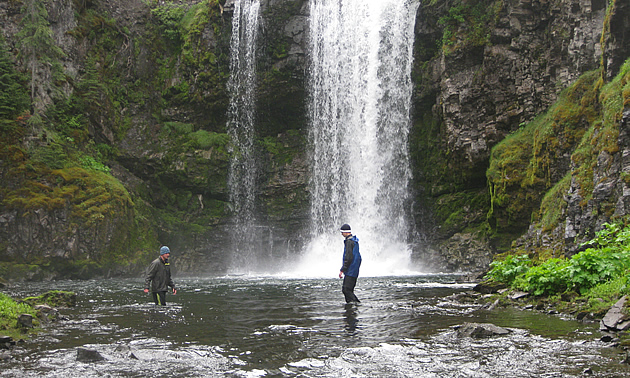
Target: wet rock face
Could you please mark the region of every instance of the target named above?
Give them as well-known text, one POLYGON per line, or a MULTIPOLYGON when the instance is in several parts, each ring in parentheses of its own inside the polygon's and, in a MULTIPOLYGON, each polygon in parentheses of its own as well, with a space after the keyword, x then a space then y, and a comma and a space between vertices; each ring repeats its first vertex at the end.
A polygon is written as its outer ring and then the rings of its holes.
MULTIPOLYGON (((444 145, 452 165, 483 183, 491 148, 523 123, 531 120, 554 102, 559 91, 584 72, 598 67, 602 48, 607 77, 612 77, 630 53, 627 28, 630 23, 630 5, 625 1, 616 1, 616 10, 610 17, 610 32, 601 45, 607 0, 578 1, 574 0, 545 1, 505 0, 496 24, 490 32, 490 43, 458 49, 448 53, 422 48, 416 48, 416 62, 427 63, 426 76, 416 86, 418 101, 443 125, 444 145)), ((304 104, 308 49, 308 0, 263 0, 264 34, 262 38, 261 79, 259 113, 262 136, 276 137, 288 130, 305 130, 304 104), (280 72, 279 79, 267 74, 280 72)), ((39 257, 86 257, 97 260, 122 231, 134 223, 133 209, 124 208, 115 221, 104 224, 96 231, 71 227, 67 210, 48 211, 38 210, 27 216, 17 211, 0 210, 0 235, 9 242, 7 252, 13 256, 25 256, 25 251, 37 251, 39 257)), ((98 143, 116 144, 121 155, 114 168, 115 175, 128 188, 149 186, 158 171, 165 169, 165 154, 151 149, 161 145, 151 113, 132 105, 124 112, 130 116, 130 129, 121 140, 115 141, 114 128, 107 114, 91 118, 91 132, 98 143)), ((602 201, 618 195, 615 215, 625 215, 630 207, 627 185, 615 179, 617 173, 628 171, 625 161, 630 154, 625 152, 612 156, 602 155, 593 201, 586 209, 580 208, 579 188, 573 185, 568 195, 569 204, 565 239, 571 241, 584 230, 603 223, 602 219, 591 216, 602 201), (605 168, 610 162, 614 170, 605 168)), ((213 182, 225 182, 227 159, 224 155, 178 157, 168 183, 180 187, 190 186, 193 193, 225 200, 228 192, 223 185, 214 187, 213 182), (191 185, 192 176, 212 178, 191 185), (177 170, 179 166, 196 167, 187 171, 177 170)), ((484 271, 494 252, 489 244, 473 235, 454 232, 442 237, 448 240, 437 248, 435 266, 453 270, 484 271)), ((89 47, 72 38, 69 31, 76 27, 75 2, 64 0, 49 3, 49 14, 55 39, 66 54, 62 62, 67 73, 74 80, 85 70, 84 55, 89 47)), ((288 165, 270 162, 265 172, 266 180, 262 190, 268 203, 304 193, 308 182, 308 161, 300 154, 288 165)), ((99 10, 112 17, 132 36, 142 35, 151 22, 151 14, 145 3, 139 0, 98 2, 99 10)), ((220 250, 228 233, 217 228, 192 242, 182 241, 180 250, 192 251, 181 259, 181 269, 191 272, 199 268, 198 261, 213 261, 211 270, 219 270, 224 256, 208 256, 207 250, 220 250)), ((422 1, 416 24, 416 44, 431 44, 442 36, 437 21, 446 13, 448 5, 422 1)), ((206 127, 209 118, 222 125, 224 110, 219 100, 213 109, 175 106, 164 109, 163 116, 174 122, 196 122, 206 127)), ((156 68, 147 46, 139 45, 137 50, 120 48, 119 59, 130 62, 129 74, 141 82, 150 79, 156 68)), ((0 2, 0 32, 13 49, 21 15, 18 1, 0 2)), ((307 200, 300 198, 295 213, 273 217, 282 239, 307 223, 307 200)), ((203 46, 219 50, 218 38, 208 29, 203 31, 203 46)), ((234 0, 223 2, 223 13, 233 10, 234 0)), ((49 94, 42 94, 40 108, 51 101, 49 94)), ((531 235, 546 243, 544 236, 531 235)))
POLYGON ((4 348, 7 349, 14 345, 15 343, 12 338, 8 336, 0 335, 0 348, 4 348))
POLYGON ((592 194, 592 198, 587 201, 586 206, 582 205, 584 199, 581 193, 580 186, 575 178, 572 179, 570 188, 566 196, 568 205, 566 212, 565 224, 563 225, 564 241, 567 246, 567 254, 571 255, 580 251, 579 243, 589 240, 593 236, 594 232, 602 228, 604 223, 608 222, 611 214, 618 219, 630 214, 630 183, 623 179, 630 170, 630 109, 623 113, 619 126, 619 134, 617 142, 620 150, 613 154, 603 151, 599 154, 593 174, 595 184, 592 194))
MULTIPOLYGON (((605 1, 585 2, 564 1, 554 2, 512 1, 506 1, 496 26, 491 32, 491 44, 454 51, 435 62, 439 77, 438 108, 446 126, 449 150, 456 153, 457 159, 472 166, 476 162, 487 158, 493 145, 518 128, 521 123, 529 121, 555 101, 559 87, 565 87, 584 72, 598 67, 600 60, 600 39, 606 8, 605 1)), ((420 17, 417 22, 426 22, 420 17)))
MULTIPOLYGON (((605 35, 604 52, 604 63, 606 70, 606 74, 609 80, 618 72, 625 59, 630 55, 630 33, 626 30, 630 24, 630 4, 626 1, 616 1, 614 11, 610 17, 610 33, 605 35)), ((604 0, 593 1, 600 4, 605 2, 604 0)))
MULTIPOLYGON (((472 181, 484 182, 491 149, 508 135, 546 110, 556 101, 560 92, 585 72, 598 68, 603 59, 606 77, 611 78, 617 74, 621 65, 630 54, 627 27, 630 23, 630 4, 617 2, 613 13, 607 16, 606 9, 610 2, 604 0, 584 1, 561 0, 556 2, 509 0, 502 3, 495 26, 489 32, 489 43, 482 46, 466 45, 447 51, 437 51, 438 59, 425 52, 431 50, 427 42, 442 37, 441 26, 436 22, 446 11, 439 6, 432 6, 425 1, 420 7, 416 28, 417 62, 424 62, 429 68, 423 69, 424 79, 415 94, 417 106, 432 113, 442 122, 443 143, 449 154, 447 172, 439 172, 440 179, 448 182, 448 175, 453 175, 454 187, 460 184, 460 175, 469 180, 465 185, 470 190, 472 181), (601 33, 608 19, 610 24, 610 33, 601 33)), ((587 235, 607 221, 605 213, 611 214, 605 201, 616 201, 615 216, 628 214, 627 188, 618 178, 623 170, 626 152, 599 156, 593 198, 584 208, 577 184, 573 183, 566 197, 568 202, 566 230, 561 228, 543 232, 532 226, 527 233, 526 224, 518 232, 526 233, 516 244, 523 247, 533 246, 561 250, 570 249, 584 240, 576 240, 576 235, 587 235)), ((483 271, 486 260, 496 253, 490 245, 466 259, 452 259, 468 242, 455 233, 438 236, 435 241, 449 266, 462 270, 476 266, 483 271)), ((571 169, 569 155, 558 158, 551 174, 559 178, 571 169)), ((421 186, 429 192, 440 192, 445 183, 421 182, 421 186)), ((620 146, 628 146, 627 137, 620 135, 620 146)), ((415 122, 422 122, 423 114, 418 114, 415 122)))

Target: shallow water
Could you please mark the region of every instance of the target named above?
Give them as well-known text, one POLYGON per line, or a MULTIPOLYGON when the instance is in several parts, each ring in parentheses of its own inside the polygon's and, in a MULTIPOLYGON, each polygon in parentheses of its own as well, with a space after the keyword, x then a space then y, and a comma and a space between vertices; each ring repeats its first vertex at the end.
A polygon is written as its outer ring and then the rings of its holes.
POLYGON ((423 276, 359 278, 356 293, 362 302, 357 305, 345 305, 340 289, 341 281, 336 279, 294 279, 271 277, 176 278, 179 288, 178 295, 167 295, 167 307, 156 307, 142 290, 142 279, 116 279, 96 281, 59 281, 51 283, 25 283, 10 288, 8 294, 20 297, 39 294, 54 289, 75 291, 78 295, 77 307, 60 311, 69 318, 46 329, 35 341, 17 352, 14 359, 0 363, 0 376, 125 376, 134 377, 157 376, 206 376, 361 377, 580 377, 590 368, 589 376, 630 377, 630 368, 619 362, 624 358, 620 350, 599 341, 600 335, 596 324, 585 324, 528 310, 504 309, 489 311, 449 300, 451 294, 471 289, 472 285, 458 284, 454 275, 427 275, 423 276), (466 322, 486 322, 509 328, 514 332, 507 336, 479 339, 459 337, 452 327, 466 322), (75 360, 78 347, 98 350, 106 360, 86 364, 75 360))

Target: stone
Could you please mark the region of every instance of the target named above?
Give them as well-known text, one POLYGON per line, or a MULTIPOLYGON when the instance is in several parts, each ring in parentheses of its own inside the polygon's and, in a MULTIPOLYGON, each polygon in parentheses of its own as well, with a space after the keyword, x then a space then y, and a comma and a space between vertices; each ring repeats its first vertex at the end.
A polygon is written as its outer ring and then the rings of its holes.
POLYGON ((476 285, 473 289, 473 290, 482 294, 494 294, 498 292, 498 291, 506 288, 508 286, 504 285, 506 284, 489 281, 485 281, 476 285))
POLYGON ((17 320, 19 326, 27 328, 33 328, 33 316, 29 314, 23 314, 19 315, 17 320))
POLYGON ((0 352, 0 361, 7 361, 11 359, 12 358, 10 353, 7 351, 4 351, 0 352))
POLYGON ((507 297, 513 300, 518 300, 523 298, 529 296, 529 294, 528 292, 516 291, 512 293, 507 297))
POLYGON ((89 363, 90 362, 96 362, 101 361, 106 359, 98 352, 98 351, 90 349, 82 348, 77 348, 77 361, 89 363))
POLYGON ((605 329, 613 331, 622 331, 621 327, 625 327, 626 330, 630 325, 629 320, 626 316, 622 311, 624 305, 628 297, 624 296, 612 306, 601 321, 600 329, 605 329))
POLYGON ((49 323, 51 320, 55 320, 57 319, 59 315, 58 311, 54 308, 47 305, 36 305, 33 307, 36 312, 37 310, 37 316, 41 321, 45 323, 49 323))
POLYGON ((501 336, 509 334, 511 331, 505 328, 499 327, 493 324, 489 323, 465 323, 455 328, 459 337, 483 338, 487 338, 495 336, 501 336))

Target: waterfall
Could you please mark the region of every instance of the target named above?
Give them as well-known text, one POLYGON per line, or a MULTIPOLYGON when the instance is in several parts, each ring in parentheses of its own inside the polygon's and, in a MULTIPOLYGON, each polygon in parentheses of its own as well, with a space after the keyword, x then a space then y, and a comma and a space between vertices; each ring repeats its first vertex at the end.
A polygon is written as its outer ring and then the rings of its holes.
POLYGON ((410 248, 408 242, 411 199, 407 188, 411 178, 408 147, 412 85, 411 76, 414 29, 418 0, 310 0, 310 64, 308 76, 309 106, 309 139, 311 146, 311 179, 309 186, 311 197, 311 238, 306 250, 302 272, 318 275, 341 267, 343 240, 338 230, 342 223, 349 223, 359 239, 363 258, 362 275, 402 274, 410 268, 410 248))
POLYGON ((255 130, 256 54, 260 4, 258 0, 237 0, 234 5, 234 12, 232 20, 230 75, 228 82, 228 90, 230 94, 227 131, 231 139, 231 159, 228 180, 232 209, 234 216, 234 229, 232 241, 232 256, 231 269, 238 270, 248 269, 256 264, 258 236, 260 230, 256 218, 256 202, 257 180, 259 172, 255 154, 255 130))

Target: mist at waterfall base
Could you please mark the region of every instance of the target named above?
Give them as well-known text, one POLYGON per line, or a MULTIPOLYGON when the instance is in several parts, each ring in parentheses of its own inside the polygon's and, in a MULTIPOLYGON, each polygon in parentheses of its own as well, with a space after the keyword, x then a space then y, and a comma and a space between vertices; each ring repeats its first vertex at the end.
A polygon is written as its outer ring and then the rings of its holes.
POLYGON ((306 247, 300 271, 305 274, 321 274, 329 265, 341 267, 339 226, 348 222, 359 239, 363 261, 360 274, 371 276, 408 274, 411 270, 411 252, 408 242, 413 226, 409 223, 411 202, 408 186, 411 176, 408 148, 412 86, 411 74, 415 18, 419 2, 412 0, 319 0, 310 2, 309 27, 309 49, 310 53, 308 81, 309 103, 309 140, 312 147, 310 165, 311 220, 310 241, 306 247))

